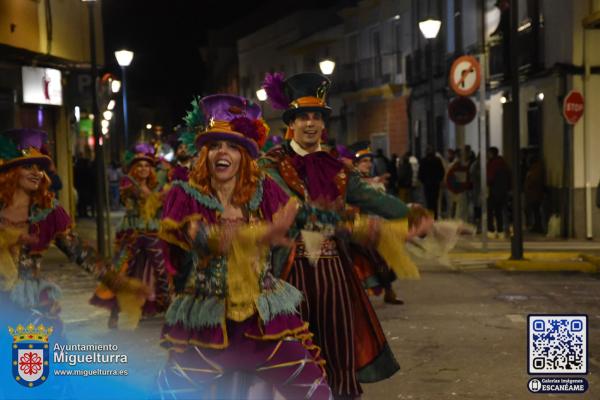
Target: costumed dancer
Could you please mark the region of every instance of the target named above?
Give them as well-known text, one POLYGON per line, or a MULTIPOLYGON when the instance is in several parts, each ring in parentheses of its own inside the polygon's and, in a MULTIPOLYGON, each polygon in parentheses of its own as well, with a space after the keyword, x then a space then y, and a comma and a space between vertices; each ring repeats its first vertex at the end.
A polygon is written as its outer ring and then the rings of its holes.
MULTIPOLYGON (((62 338, 62 322, 59 317, 60 306, 58 301, 61 294, 59 287, 44 278, 41 272, 42 256, 51 244, 55 244, 68 258, 96 277, 120 296, 131 282, 120 278, 100 261, 94 248, 83 242, 73 230, 71 219, 49 190, 50 181, 46 172, 52 161, 45 151, 46 132, 32 129, 14 129, 0 134, 0 302, 2 321, 12 324, 40 324, 53 328, 55 338, 62 338)), ((130 294, 143 293, 143 287, 129 286, 130 294)))
POLYGON ((189 182, 175 181, 164 204, 160 238, 184 252, 186 257, 173 264, 177 269, 174 281, 177 294, 167 312, 162 334, 163 345, 170 349, 168 362, 159 377, 160 390, 170 398, 208 395, 217 398, 229 397, 224 386, 227 376, 239 371, 250 372, 274 386, 287 399, 305 398, 327 399, 331 393, 327 385, 319 348, 312 343, 307 324, 297 314, 303 294, 291 285, 272 275, 270 245, 285 243, 285 235, 297 213, 297 203, 286 195, 274 181, 260 173, 255 160, 268 135, 268 128, 262 119, 260 106, 242 97, 221 94, 206 97, 193 106, 202 108, 208 122, 206 130, 198 134, 196 141, 199 155, 190 174, 189 182))
MULTIPOLYGON (((306 297, 301 307, 303 318, 309 322, 315 336, 315 341, 323 350, 329 382, 335 397, 358 397, 362 392, 359 382, 375 382, 392 376, 399 367, 388 345, 376 315, 353 268, 351 259, 339 246, 337 231, 339 225, 344 223, 347 203, 356 206, 362 211, 395 220, 394 227, 407 233, 407 220, 408 208, 398 199, 374 190, 364 183, 358 173, 321 149, 320 143, 331 108, 326 105, 325 97, 331 82, 325 77, 311 72, 295 75, 284 81, 281 73, 267 74, 263 87, 267 92, 271 103, 275 108, 284 109, 283 120, 288 127, 285 143, 269 151, 258 163, 288 194, 301 200, 303 205, 298 214, 292 232, 296 245, 292 263, 275 272, 302 291, 306 297)), ((399 238, 392 230, 387 230, 387 239, 399 238)), ((395 242, 392 251, 400 251, 405 247, 395 242)), ((363 229, 375 225, 360 223, 363 229)))
POLYGON ((125 311, 127 318, 122 327, 133 328, 142 316, 152 316, 166 311, 169 303, 169 283, 162 243, 158 237, 159 220, 162 203, 162 192, 157 180, 154 166, 156 161, 154 147, 145 143, 135 145, 133 152, 126 152, 125 161, 128 171, 120 183, 120 198, 125 207, 125 214, 116 233, 115 245, 116 249, 114 262, 115 268, 120 275, 135 279, 144 284, 149 290, 148 296, 142 304, 129 303, 127 310, 122 310, 122 305, 117 304, 114 292, 100 284, 89 303, 97 306, 108 308, 111 312, 108 324, 111 329, 117 329, 120 311, 125 311))
MULTIPOLYGON (((394 273, 373 246, 349 246, 350 250, 352 254, 356 271, 364 286, 367 291, 376 295, 380 294, 383 288, 384 296, 385 303, 400 305, 405 302, 400 300, 392 287, 392 283, 396 278, 394 273)), ((385 181, 385 177, 372 177, 372 163, 374 155, 370 149, 367 148, 357 151, 354 157, 354 164, 364 181, 374 189, 382 193, 386 193, 385 181)))

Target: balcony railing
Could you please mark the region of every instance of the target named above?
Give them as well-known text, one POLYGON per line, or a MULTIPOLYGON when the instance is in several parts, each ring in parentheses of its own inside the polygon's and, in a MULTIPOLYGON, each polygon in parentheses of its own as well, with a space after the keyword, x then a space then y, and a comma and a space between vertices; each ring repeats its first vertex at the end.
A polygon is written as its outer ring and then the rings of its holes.
MULTIPOLYGON (((543 61, 544 57, 543 52, 542 41, 538 38, 543 37, 543 25, 536 30, 531 27, 518 33, 517 47, 519 67, 520 71, 525 73, 543 68, 543 61)), ((508 42, 500 38, 490 44, 489 58, 490 76, 492 79, 500 81, 509 78, 510 66, 508 60, 508 50, 507 46, 508 42)))
POLYGON ((398 83, 398 76, 402 74, 403 68, 401 64, 402 60, 402 54, 398 52, 392 52, 373 57, 361 59, 354 62, 341 65, 335 77, 335 85, 333 89, 338 92, 345 92, 380 86, 385 84, 394 83, 398 83))

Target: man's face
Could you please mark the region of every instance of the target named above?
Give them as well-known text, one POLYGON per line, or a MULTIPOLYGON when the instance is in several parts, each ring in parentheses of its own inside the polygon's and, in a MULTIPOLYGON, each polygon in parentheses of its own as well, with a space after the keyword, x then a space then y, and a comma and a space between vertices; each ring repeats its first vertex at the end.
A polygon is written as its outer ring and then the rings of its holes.
POLYGON ((359 160, 357 164, 357 168, 361 174, 368 175, 371 173, 372 167, 372 158, 370 157, 363 157, 363 158, 359 160))
POLYGON ((184 162, 190 159, 190 157, 188 153, 187 152, 187 145, 183 143, 180 143, 177 147, 175 155, 177 160, 181 162, 184 162))
POLYGON ((293 138, 301 147, 308 150, 318 147, 321 139, 325 124, 322 114, 319 112, 303 112, 296 115, 295 119, 288 124, 293 133, 293 138))

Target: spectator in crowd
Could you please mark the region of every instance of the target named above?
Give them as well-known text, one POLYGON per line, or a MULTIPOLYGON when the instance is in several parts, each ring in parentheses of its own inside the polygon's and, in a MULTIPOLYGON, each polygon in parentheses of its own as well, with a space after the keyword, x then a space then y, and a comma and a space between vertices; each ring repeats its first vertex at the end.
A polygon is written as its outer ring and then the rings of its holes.
POLYGON ((418 176, 423 185, 427 208, 433 211, 436 219, 438 216, 438 201, 440 190, 440 185, 443 180, 445 174, 444 167, 441 160, 436 154, 432 146, 427 146, 426 155, 420 162, 418 176))
POLYGON ((118 162, 114 161, 110 163, 108 169, 109 193, 111 210, 117 210, 120 206, 119 183, 124 174, 118 162))
POLYGON ((525 209, 527 225, 530 231, 536 233, 543 233, 542 210, 542 206, 544 198, 545 182, 545 173, 543 164, 537 152, 530 153, 528 163, 529 167, 526 172, 524 184, 525 209))
POLYGON ((469 174, 472 185, 472 190, 468 192, 468 197, 472 211, 472 216, 470 220, 474 225, 482 229, 480 224, 481 220, 481 164, 480 155, 477 155, 474 161, 470 164, 469 169, 469 174))
POLYGON ((389 172, 389 168, 390 162, 388 158, 383 154, 383 149, 377 149, 375 157, 373 159, 373 169, 374 167, 373 176, 381 176, 389 172))
POLYGON ((451 218, 456 218, 465 221, 468 219, 468 212, 467 193, 472 187, 469 174, 469 170, 467 162, 457 151, 457 156, 453 162, 449 166, 445 179, 446 187, 448 191, 449 205, 448 213, 451 218))
POLYGON ((410 159, 412 156, 411 152, 406 152, 403 156, 399 161, 397 182, 398 190, 398 194, 401 200, 406 203, 409 203, 414 201, 412 198, 411 191, 413 187, 413 170, 410 161, 410 159))
POLYGON ((78 194, 77 209, 77 214, 78 218, 86 218, 90 217, 89 213, 90 209, 93 209, 93 192, 95 185, 95 171, 93 167, 93 163, 90 158, 85 157, 81 154, 77 159, 74 166, 74 184, 78 194))
POLYGON ((487 168, 488 202, 488 235, 492 238, 499 238, 504 236, 504 213, 508 204, 509 194, 511 187, 511 174, 508 165, 502 156, 499 155, 499 151, 497 147, 489 147, 487 155, 488 157, 487 168))

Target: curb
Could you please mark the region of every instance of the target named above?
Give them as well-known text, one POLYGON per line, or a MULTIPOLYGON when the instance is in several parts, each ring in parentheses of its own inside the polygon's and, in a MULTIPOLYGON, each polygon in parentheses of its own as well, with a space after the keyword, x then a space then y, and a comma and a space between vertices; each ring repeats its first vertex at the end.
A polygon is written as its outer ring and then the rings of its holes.
POLYGON ((599 266, 591 262, 586 261, 566 260, 558 261, 530 260, 526 259, 524 260, 503 260, 495 262, 494 266, 500 269, 508 271, 543 272, 572 272, 599 273, 599 266))

